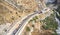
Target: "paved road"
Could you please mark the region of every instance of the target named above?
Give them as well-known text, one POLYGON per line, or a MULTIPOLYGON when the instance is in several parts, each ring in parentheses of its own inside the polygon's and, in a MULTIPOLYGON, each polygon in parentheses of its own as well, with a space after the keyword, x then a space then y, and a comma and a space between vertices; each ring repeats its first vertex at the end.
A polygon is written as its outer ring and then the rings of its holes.
MULTIPOLYGON (((30 19, 39 14, 44 13, 45 13, 43 10, 42 12, 40 11, 41 12, 36 11, 36 12, 28 16, 26 16, 28 17, 24 19, 19 26, 19 27, 15 32, 14 30, 13 35, 20 35, 24 28, 27 24, 30 19)), ((47 11, 45 12, 49 11, 51 10, 47 8, 46 9, 45 11, 47 11)))
POLYGON ((22 31, 26 25, 29 20, 35 16, 43 12, 38 13, 40 12, 36 12, 32 14, 28 16, 26 16, 28 17, 24 19, 19 26, 18 31, 14 32, 17 34, 14 35, 18 35, 21 31, 22 33, 22 31))
MULTIPOLYGON (((28 16, 24 20, 22 20, 22 22, 19 23, 19 26, 16 29, 12 29, 10 32, 12 31, 12 34, 11 33, 9 35, 18 35, 20 32, 22 32, 23 28, 26 26, 27 22, 30 20, 30 18, 32 18, 37 15, 36 14, 39 14, 43 12, 35 12, 32 14, 28 16), (14 31, 13 31, 14 30, 14 31)), ((9 0, 4 0, 15 7, 18 8, 18 6, 16 5, 16 3, 11 0, 9 1, 9 0)), ((7 35, 8 35, 8 34, 7 35)))
POLYGON ((21 23, 20 21, 19 27, 14 30, 11 35, 18 35, 18 33, 19 33, 23 30, 21 29, 25 26, 24 25, 28 24, 25 22, 28 22, 30 18, 34 18, 33 17, 37 15, 35 14, 39 14, 43 12, 36 12, 28 16, 23 20, 22 21, 21 23))
MULTIPOLYGON (((11 34, 6 34, 9 35, 17 35, 21 34, 21 33, 29 20, 35 16, 42 13, 43 12, 39 12, 37 11, 29 15, 20 22, 18 27, 16 29, 12 29, 9 33, 11 34), (13 31, 12 32, 12 30, 13 30, 13 31), (10 33, 10 32, 11 32, 12 33, 10 33)), ((48 8, 47 10, 49 10, 48 8)), ((13 26, 13 28, 14 28, 14 27, 13 26)))

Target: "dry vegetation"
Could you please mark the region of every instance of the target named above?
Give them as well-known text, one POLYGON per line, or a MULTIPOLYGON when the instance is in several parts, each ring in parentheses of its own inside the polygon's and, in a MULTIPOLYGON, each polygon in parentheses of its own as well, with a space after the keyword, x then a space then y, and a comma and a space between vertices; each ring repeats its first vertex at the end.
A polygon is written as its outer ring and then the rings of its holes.
POLYGON ((54 13, 52 14, 48 17, 47 16, 44 20, 40 20, 38 19, 42 17, 36 16, 33 18, 32 17, 32 21, 31 19, 27 25, 24 30, 26 30, 22 32, 26 34, 28 35, 30 35, 24 32, 28 32, 29 34, 29 31, 31 34, 32 35, 57 35, 56 30, 58 26, 56 21, 55 18, 54 13), (34 31, 30 32, 32 30, 34 31), (27 27, 29 28, 26 28, 27 27), (32 28, 33 28, 34 29, 32 29, 32 28))
POLYGON ((20 4, 18 7, 19 11, 16 11, 16 9, 13 9, 14 7, 3 1, 3 2, 0 1, 1 2, 0 5, 1 3, 0 8, 0 19, 1 17, 0 21, 4 23, 6 22, 9 23, 15 22, 14 21, 19 19, 20 17, 20 19, 23 18, 23 17, 28 15, 29 14, 34 12, 37 8, 37 2, 36 4, 35 0, 14 0, 19 2, 16 4, 20 4))

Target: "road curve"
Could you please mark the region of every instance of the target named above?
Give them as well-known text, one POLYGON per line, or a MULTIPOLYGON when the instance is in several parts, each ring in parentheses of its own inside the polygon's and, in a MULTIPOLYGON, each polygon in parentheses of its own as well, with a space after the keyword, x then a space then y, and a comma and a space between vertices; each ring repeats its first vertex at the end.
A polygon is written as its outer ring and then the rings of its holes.
MULTIPOLYGON (((16 31, 16 32, 12 34, 14 35, 21 35, 21 33, 27 24, 29 20, 30 22, 30 18, 31 19, 37 15, 42 13, 46 13, 43 11, 37 11, 32 14, 28 16, 26 16, 28 17, 24 19, 19 26, 19 27, 16 31)), ((45 10, 48 11, 50 11, 50 9, 45 10)))
POLYGON ((30 18, 31 19, 35 16, 41 13, 37 12, 36 12, 32 14, 28 16, 26 16, 28 17, 24 19, 19 26, 18 29, 17 29, 11 34, 14 35, 20 35, 23 30, 27 24, 29 20, 30 22, 30 18))
POLYGON ((35 12, 31 14, 25 18, 20 22, 18 22, 19 24, 18 28, 17 28, 11 33, 6 35, 14 35, 20 32, 18 31, 22 31, 22 27, 23 29, 27 23, 25 22, 27 22, 35 16, 41 13, 38 12, 35 12))
MULTIPOLYGON (((12 29, 13 30, 12 32, 11 31, 9 32, 10 34, 7 34, 7 35, 20 35, 26 25, 30 19, 32 19, 35 16, 39 14, 44 13, 42 11, 36 11, 34 13, 30 14, 27 16, 23 18, 23 20, 19 22, 16 23, 19 23, 19 26, 16 28, 14 30, 12 29)), ((46 11, 51 11, 48 9, 46 11)), ((44 12, 45 13, 45 12, 44 12)))

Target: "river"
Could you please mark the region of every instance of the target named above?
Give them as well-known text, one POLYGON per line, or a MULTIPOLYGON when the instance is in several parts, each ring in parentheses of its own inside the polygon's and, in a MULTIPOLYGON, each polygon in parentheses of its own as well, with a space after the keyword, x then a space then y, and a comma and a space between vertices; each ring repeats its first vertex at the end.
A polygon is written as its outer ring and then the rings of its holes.
MULTIPOLYGON (((56 31, 58 35, 60 35, 60 21, 56 16, 55 18, 58 23, 58 29, 56 31)), ((59 15, 59 13, 56 14, 59 15)))

